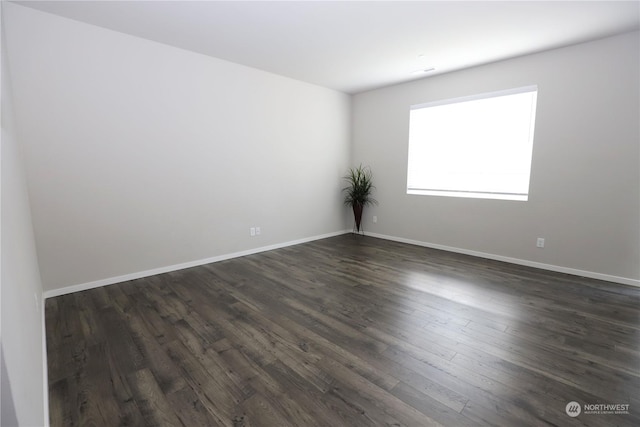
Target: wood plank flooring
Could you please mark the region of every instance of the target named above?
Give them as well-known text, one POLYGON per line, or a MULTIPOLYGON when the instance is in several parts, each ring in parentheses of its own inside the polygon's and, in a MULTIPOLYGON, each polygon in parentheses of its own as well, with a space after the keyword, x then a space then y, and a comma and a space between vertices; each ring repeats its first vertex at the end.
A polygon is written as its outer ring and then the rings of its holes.
POLYGON ((640 426, 640 289, 361 236, 345 235, 46 300, 46 317, 51 426, 59 426, 455 426, 640 426), (584 405, 628 404, 628 414, 586 414, 584 405), (571 400, 580 403, 583 413, 570 418, 564 409, 571 400))

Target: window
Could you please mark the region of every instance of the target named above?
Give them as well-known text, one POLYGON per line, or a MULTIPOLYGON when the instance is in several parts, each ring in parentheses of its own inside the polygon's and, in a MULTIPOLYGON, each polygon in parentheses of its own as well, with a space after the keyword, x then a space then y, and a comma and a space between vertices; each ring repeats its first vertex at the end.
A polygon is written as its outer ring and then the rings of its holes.
POLYGON ((407 194, 515 200, 526 201, 528 197, 537 94, 537 85, 411 106, 410 116, 407 194))

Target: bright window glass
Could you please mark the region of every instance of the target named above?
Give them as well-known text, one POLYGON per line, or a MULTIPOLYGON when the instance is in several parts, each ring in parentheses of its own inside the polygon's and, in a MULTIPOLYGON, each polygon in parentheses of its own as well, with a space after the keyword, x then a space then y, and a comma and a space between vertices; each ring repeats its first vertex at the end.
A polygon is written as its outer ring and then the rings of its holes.
POLYGON ((407 183, 407 194, 516 200, 527 201, 528 197, 534 130, 537 94, 536 85, 509 90, 412 106, 410 112, 409 149, 407 183))

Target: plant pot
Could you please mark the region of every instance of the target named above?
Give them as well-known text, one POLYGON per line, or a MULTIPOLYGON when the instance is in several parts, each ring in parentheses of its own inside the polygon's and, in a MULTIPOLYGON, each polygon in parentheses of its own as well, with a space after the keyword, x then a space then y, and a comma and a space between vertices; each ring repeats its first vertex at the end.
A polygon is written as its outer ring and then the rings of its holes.
POLYGON ((360 230, 362 217, 363 209, 363 205, 361 204, 354 204, 352 205, 356 227, 357 232, 361 231, 360 230))

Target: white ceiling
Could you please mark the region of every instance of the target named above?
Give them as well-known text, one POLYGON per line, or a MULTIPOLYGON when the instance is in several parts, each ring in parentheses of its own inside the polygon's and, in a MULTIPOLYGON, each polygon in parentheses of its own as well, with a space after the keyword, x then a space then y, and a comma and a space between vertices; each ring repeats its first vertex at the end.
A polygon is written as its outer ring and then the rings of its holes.
POLYGON ((20 4, 88 23, 349 93, 354 93, 428 76, 638 29, 640 25, 640 1, 514 1, 506 2, 468 1, 191 1, 50 1, 14 1, 20 4), (420 76, 411 72, 432 67, 436 70, 420 76))

